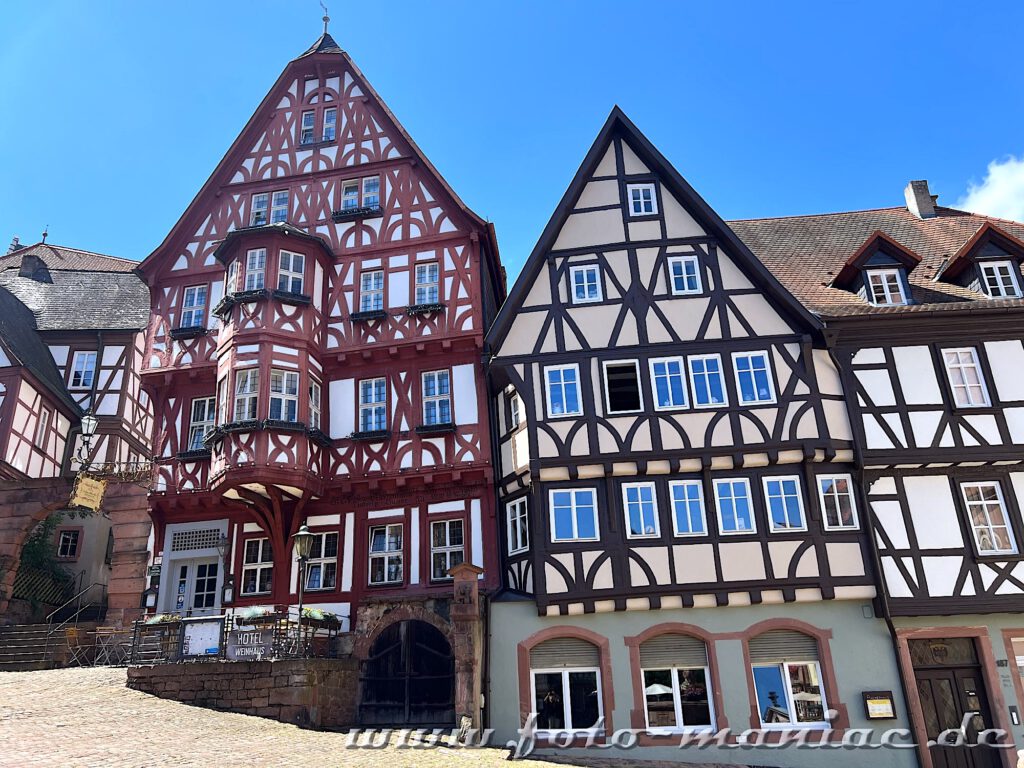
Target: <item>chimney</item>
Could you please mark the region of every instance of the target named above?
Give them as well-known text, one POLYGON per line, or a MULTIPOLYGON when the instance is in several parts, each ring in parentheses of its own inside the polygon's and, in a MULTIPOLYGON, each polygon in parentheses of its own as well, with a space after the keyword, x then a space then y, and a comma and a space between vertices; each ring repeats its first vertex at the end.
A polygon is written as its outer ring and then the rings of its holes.
POLYGON ((938 195, 931 195, 927 180, 914 180, 909 182, 904 191, 908 210, 917 217, 921 219, 936 217, 935 205, 938 195))
POLYGON ((19 250, 24 247, 20 243, 19 236, 14 236, 8 249, 7 255, 11 254, 19 250))

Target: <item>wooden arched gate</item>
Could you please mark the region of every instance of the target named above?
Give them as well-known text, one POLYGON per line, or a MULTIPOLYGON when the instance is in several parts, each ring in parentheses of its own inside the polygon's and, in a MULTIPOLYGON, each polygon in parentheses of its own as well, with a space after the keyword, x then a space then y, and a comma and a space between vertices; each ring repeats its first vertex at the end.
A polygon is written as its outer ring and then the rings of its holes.
POLYGON ((384 629, 374 642, 366 659, 361 666, 359 720, 362 725, 414 726, 450 726, 455 723, 454 700, 454 656, 451 645, 443 633, 433 626, 423 621, 410 620, 395 623, 384 629))

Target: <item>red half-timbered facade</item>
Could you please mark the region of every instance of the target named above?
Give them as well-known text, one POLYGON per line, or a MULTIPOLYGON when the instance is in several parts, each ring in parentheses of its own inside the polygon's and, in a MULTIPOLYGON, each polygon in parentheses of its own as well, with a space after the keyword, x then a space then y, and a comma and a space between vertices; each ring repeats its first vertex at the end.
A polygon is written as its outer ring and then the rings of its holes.
POLYGON ((317 536, 304 587, 304 602, 338 613, 345 629, 357 630, 369 604, 424 603, 452 597, 451 567, 463 561, 481 567, 480 589, 496 586, 494 513, 487 399, 481 367, 482 337, 505 293, 493 228, 466 207, 417 147, 345 52, 326 33, 305 54, 290 62, 183 216, 141 268, 151 290, 153 308, 143 363, 143 381, 154 402, 156 477, 150 508, 155 527, 152 555, 160 567, 153 610, 195 615, 242 607, 295 605, 299 578, 289 539, 305 521, 317 536))

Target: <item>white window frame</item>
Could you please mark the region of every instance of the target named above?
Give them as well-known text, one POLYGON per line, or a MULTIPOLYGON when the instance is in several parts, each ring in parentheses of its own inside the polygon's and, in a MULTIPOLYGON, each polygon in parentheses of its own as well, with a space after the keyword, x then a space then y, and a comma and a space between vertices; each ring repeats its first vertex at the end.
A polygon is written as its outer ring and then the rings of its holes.
POLYGON ((76 528, 66 528, 58 530, 57 558, 63 560, 78 560, 83 531, 76 528), (70 548, 73 543, 73 549, 70 548))
MULTIPOLYGON (((690 407, 687 379, 687 367, 685 359, 681 356, 669 356, 671 357, 650 358, 649 363, 649 369, 651 380, 651 395, 655 411, 663 411, 684 410, 690 407), (679 369, 679 379, 684 401, 680 404, 660 405, 657 390, 657 381, 659 377, 655 370, 656 364, 667 364, 672 363, 678 363, 679 369)), ((673 374, 669 373, 666 367, 665 377, 670 385, 673 374)), ((671 396, 671 385, 668 390, 671 396)))
POLYGON ((416 305, 435 304, 440 301, 440 266, 437 261, 416 263, 415 272, 414 296, 416 305))
POLYGON ((337 107, 324 108, 323 117, 323 122, 321 134, 322 141, 334 141, 337 137, 337 107), (330 120, 327 116, 331 116, 330 120))
POLYGON ((654 482, 636 482, 634 483, 623 483, 621 491, 625 530, 628 539, 646 539, 661 538, 657 489, 654 482), (638 502, 631 502, 628 497, 628 491, 633 488, 650 490, 653 519, 653 532, 647 532, 643 513, 645 502, 640 495, 638 502), (630 518, 631 511, 635 506, 638 510, 641 524, 644 528, 644 533, 634 534, 631 529, 630 518))
POLYGON ((303 586, 303 592, 329 592, 337 589, 339 580, 338 557, 341 543, 339 532, 335 531, 314 532, 312 535, 320 539, 320 557, 310 557, 305 564, 305 582, 303 586), (329 564, 334 564, 334 584, 330 586, 324 586, 324 575, 326 568, 329 564), (320 566, 320 587, 310 587, 310 577, 314 566, 320 566), (333 536, 335 540, 335 555, 332 557, 323 555, 326 550, 326 541, 329 536, 333 536))
POLYGON ((1015 263, 1011 260, 978 261, 978 267, 984 292, 991 298, 1021 298, 1019 273, 1015 263), (1008 278, 1011 285, 1011 292, 1006 292, 1005 278, 1008 278), (1001 275, 1000 271, 1006 273, 1001 275))
POLYGON ((251 194, 250 211, 250 226, 261 226, 269 223, 270 192, 261 192, 251 194))
POLYGON ((448 566, 447 570, 465 561, 466 524, 463 518, 450 518, 442 520, 431 521, 429 530, 430 552, 429 565, 431 582, 442 582, 454 580, 451 575, 438 576, 434 575, 434 555, 444 553, 445 561, 448 566), (461 525, 462 537, 462 543, 457 545, 451 544, 451 529, 453 524, 461 525), (446 545, 435 545, 434 536, 434 529, 440 526, 444 526, 446 545), (458 562, 452 562, 455 553, 459 554, 458 562))
POLYGON ((514 555, 527 551, 529 547, 529 526, 527 497, 524 496, 506 504, 506 522, 508 555, 514 555), (518 526, 522 521, 522 536, 518 526))
POLYGON ((180 327, 184 328, 199 327, 205 327, 206 317, 206 308, 208 293, 208 284, 184 287, 182 298, 180 327))
POLYGON ((294 294, 303 294, 304 290, 305 255, 301 253, 281 250, 279 255, 278 290, 294 294), (296 268, 296 261, 300 263, 296 268))
POLYGON ((229 376, 226 375, 217 381, 217 424, 223 424, 229 422, 228 413, 231 400, 228 396, 228 388, 229 376))
POLYGON ((361 179, 350 179, 342 181, 342 211, 358 209, 360 206, 361 179))
POLYGON ((227 268, 225 278, 225 295, 231 295, 238 292, 238 282, 240 267, 240 258, 236 258, 230 262, 227 268))
POLYGON ((762 702, 757 698, 755 685, 755 703, 762 729, 769 730, 792 729, 817 729, 830 727, 830 723, 826 721, 816 721, 800 722, 795 719, 796 709, 789 671, 789 666, 798 666, 815 665, 821 692, 821 703, 823 712, 828 712, 828 707, 824 681, 820 662, 812 660, 804 661, 751 663, 749 667, 750 680, 754 682, 753 670, 757 667, 782 668, 782 680, 785 691, 787 710, 790 714, 790 723, 764 723, 761 719, 763 712, 762 702))
POLYGON ((385 278, 384 269, 371 269, 360 272, 360 295, 359 302, 360 312, 375 312, 384 310, 385 298, 384 292, 385 278))
POLYGON ((582 396, 582 391, 579 368, 577 363, 559 365, 545 366, 543 371, 548 419, 575 417, 582 415, 583 411, 582 396), (566 411, 560 414, 554 414, 552 400, 552 388, 560 386, 562 390, 562 398, 563 406, 567 405, 565 395, 566 383, 562 372, 571 369, 575 374, 575 380, 577 411, 566 411), (550 381, 549 373, 558 371, 560 375, 560 380, 554 384, 550 381))
POLYGON ((816 476, 816 481, 819 501, 824 529, 828 531, 840 531, 859 530, 859 516, 854 488, 853 479, 850 474, 821 474, 816 476), (826 504, 826 496, 834 497, 838 510, 840 498, 844 495, 848 495, 852 513, 852 525, 829 525, 826 504), (846 480, 849 494, 843 494, 834 489, 837 480, 846 480), (833 491, 826 492, 823 486, 823 481, 833 481, 833 491))
POLYGON ((663 667, 640 668, 641 686, 646 682, 645 672, 662 672, 667 671, 671 673, 673 701, 677 723, 683 723, 683 725, 670 727, 662 726, 651 726, 650 722, 647 698, 644 694, 644 710, 646 730, 653 734, 668 734, 703 733, 715 730, 717 721, 714 703, 714 689, 709 666, 696 667, 677 666, 663 667), (710 720, 710 725, 690 726, 686 725, 682 713, 682 701, 679 691, 679 670, 697 670, 703 670, 706 687, 710 720))
POLYGON ((309 404, 309 428, 317 430, 321 429, 322 412, 322 385, 311 377, 309 381, 308 394, 309 404))
POLYGON ((360 432, 371 432, 382 431, 374 425, 378 423, 377 414, 378 409, 383 411, 383 432, 388 429, 388 389, 386 377, 376 377, 358 380, 359 394, 358 426, 360 432), (364 384, 370 383, 374 398, 376 398, 377 382, 383 382, 383 399, 364 400, 364 384), (367 422, 363 418, 365 413, 370 413, 370 425, 374 427, 370 429, 365 428, 367 422))
POLYGON ((272 546, 268 537, 245 539, 242 544, 242 551, 243 559, 241 578, 239 586, 239 593, 244 596, 272 594, 273 590, 273 567, 274 567, 272 546), (260 542, 257 553, 258 561, 247 562, 248 552, 248 544, 253 541, 260 542), (250 571, 256 571, 255 583, 256 591, 245 591, 246 575, 250 571), (262 572, 268 568, 271 572, 269 580, 270 590, 259 591, 262 572), (269 547, 271 558, 269 561, 264 560, 265 552, 269 547))
POLYGON ((404 584, 406 575, 404 564, 404 523, 388 523, 386 524, 374 525, 369 528, 368 557, 368 584, 373 585, 389 585, 404 584), (384 530, 385 549, 375 553, 372 548, 373 544, 374 531, 383 528, 384 530), (375 560, 384 560, 384 580, 374 581, 373 576, 373 565, 375 560), (401 574, 400 578, 391 580, 387 579, 389 567, 393 560, 397 560, 401 574), (391 531, 394 527, 398 529, 399 546, 395 549, 390 549, 391 531))
POLYGON ((271 193, 271 199, 269 215, 269 222, 272 224, 287 222, 289 211, 290 197, 289 192, 286 188, 285 190, 277 190, 271 193))
MULTIPOLYGON (((603 683, 600 668, 594 667, 570 667, 566 668, 530 668, 531 706, 531 714, 536 715, 535 709, 537 696, 536 691, 536 674, 562 674, 563 706, 563 722, 569 724, 571 720, 571 706, 569 678, 569 673, 596 673, 598 714, 598 723, 603 722, 604 713, 603 706, 603 683)), ((564 733, 601 735, 603 728, 574 728, 568 727, 561 729, 536 729, 537 735, 547 735, 564 733)))
MULTIPOLYGON (((690 538, 707 537, 708 531, 706 509, 703 484, 702 480, 691 479, 669 481, 669 498, 671 510, 674 536, 682 538, 690 538), (698 532, 690 531, 681 531, 679 525, 679 517, 676 507, 679 502, 675 494, 676 487, 689 488, 696 488, 700 511, 700 516, 702 531, 698 532)), ((687 519, 689 522, 690 516, 687 508, 687 519)), ((683 503, 687 503, 693 500, 688 498, 683 503)))
POLYGON ((45 408, 41 408, 37 422, 34 444, 36 448, 45 451, 48 435, 53 414, 53 410, 45 408))
POLYGON ((607 415, 614 416, 641 413, 644 409, 643 383, 639 361, 635 359, 616 360, 602 361, 602 375, 604 387, 605 409, 607 415), (635 409, 625 410, 611 410, 608 370, 608 366, 625 366, 630 364, 634 366, 636 376, 639 407, 635 409))
POLYGON ((703 293, 703 289, 699 257, 695 254, 685 254, 668 256, 668 273, 670 292, 674 296, 698 295, 703 293), (686 264, 692 264, 697 287, 692 290, 685 288, 686 276, 686 264), (680 266, 684 283, 684 289, 678 289, 676 285, 675 266, 680 266))
POLYGON ((980 360, 980 355, 975 347, 952 347, 940 349, 948 383, 953 396, 953 405, 957 408, 980 408, 991 407, 991 399, 980 360), (962 374, 969 368, 974 368, 983 396, 983 401, 975 402, 971 393, 970 384, 955 384, 952 377, 953 369, 959 369, 965 381, 967 377, 962 374), (963 354, 969 355, 971 360, 965 363, 958 360, 951 363, 947 358, 948 353, 956 353, 958 357, 963 354), (957 387, 962 387, 967 396, 969 402, 963 403, 957 402, 957 387))
POLYGON ((569 285, 570 303, 577 304, 597 303, 604 300, 600 264, 591 264, 569 266, 569 285), (587 289, 592 282, 596 288, 596 293, 594 297, 587 296, 579 297, 576 292, 576 278, 577 274, 582 274, 585 293, 588 293, 587 289), (593 271, 593 281, 589 280, 588 275, 593 271))
MULTIPOLYGON (((765 511, 768 521, 769 531, 773 533, 786 533, 806 531, 808 525, 801 481, 799 475, 762 476, 762 487, 765 511), (800 521, 800 527, 776 527, 771 511, 771 500, 776 497, 770 493, 768 485, 773 482, 783 483, 788 482, 794 482, 796 486, 796 498, 800 521)), ((781 499, 784 505, 789 497, 780 484, 781 499)))
POLYGON ((451 381, 451 374, 448 368, 440 370, 423 372, 421 376, 422 407, 423 425, 428 426, 439 426, 454 423, 451 381), (435 382, 435 395, 427 395, 427 382, 432 377, 435 382), (448 419, 443 421, 440 417, 443 403, 447 403, 448 419), (428 417, 428 404, 433 404, 435 408, 435 417, 432 421, 428 417), (442 378, 446 384, 446 392, 441 393, 441 384, 442 378))
POLYGON ((513 392, 509 399, 510 411, 510 426, 512 430, 518 429, 522 423, 522 401, 517 392, 513 392))
POLYGON ((908 300, 900 268, 870 268, 866 270, 865 278, 868 301, 875 306, 902 306, 908 304, 908 300), (899 293, 893 293, 887 279, 894 276, 899 293), (877 287, 871 279, 875 276, 879 277, 880 281, 877 287), (876 291, 876 287, 881 291, 881 297, 876 291))
POLYGON ((381 207, 381 183, 380 176, 376 175, 363 177, 361 181, 361 203, 363 207, 372 208, 377 208, 381 207), (377 183, 377 189, 376 193, 369 192, 368 189, 373 181, 377 183), (368 202, 371 197, 375 198, 375 202, 368 202))
POLYGON ((238 369, 235 373, 235 387, 233 401, 232 420, 237 422, 258 419, 259 369, 254 367, 238 369), (252 414, 242 417, 242 412, 252 414))
POLYGON ((96 351, 80 350, 73 353, 69 382, 69 389, 76 390, 91 390, 96 380, 98 355, 96 351))
MULTIPOLYGON (((710 354, 691 355, 686 358, 689 375, 690 388, 692 407, 696 409, 708 409, 729 407, 729 398, 723 361, 720 354, 714 353, 710 354), (698 390, 696 383, 698 374, 694 370, 693 363, 698 360, 709 360, 714 358, 718 363, 718 375, 720 379, 723 398, 723 402, 719 403, 709 402, 703 405, 699 402, 697 396, 698 390)), ((705 371, 702 375, 707 379, 709 374, 705 371)), ((711 389, 708 385, 707 389, 710 395, 711 389)))
POLYGON ((301 146, 315 143, 315 134, 316 110, 306 110, 301 113, 300 120, 300 128, 299 145, 301 146))
POLYGON ((296 371, 275 368, 270 370, 270 392, 268 418, 280 421, 295 423, 299 422, 299 407, 300 373, 296 371), (294 404, 294 419, 288 417, 288 404, 294 404), (275 403, 280 403, 280 414, 277 418, 273 416, 275 403))
POLYGON ((265 277, 267 254, 267 248, 255 248, 247 251, 246 256, 244 278, 244 290, 248 291, 255 290, 261 290, 265 288, 265 277))
POLYGON ((190 406, 190 423, 188 435, 188 441, 186 450, 202 450, 205 446, 203 441, 206 435, 213 430, 216 424, 216 407, 217 397, 199 397, 192 399, 190 406), (197 419, 197 407, 202 403, 202 418, 197 419), (197 430, 199 435, 197 440, 197 430))
POLYGON ((740 405, 753 406, 769 405, 777 403, 777 395, 771 363, 771 356, 769 351, 761 350, 737 352, 732 353, 732 362, 735 382, 737 390, 737 396, 740 405), (761 399, 758 394, 754 372, 753 360, 758 357, 762 358, 764 365, 764 371, 767 378, 770 397, 766 399, 761 399), (751 376, 755 398, 751 400, 744 400, 741 379, 741 372, 737 361, 744 358, 751 360, 751 371, 745 372, 751 376))
POLYGON ((626 184, 626 190, 628 211, 629 217, 641 217, 658 215, 659 212, 658 205, 656 184, 652 182, 626 184), (636 203, 639 203, 642 209, 644 204, 643 195, 644 191, 650 191, 650 197, 651 211, 636 210, 636 203), (639 192, 639 197, 634 201, 634 191, 639 192))
POLYGON ((1000 481, 983 481, 961 482, 960 487, 961 496, 967 512, 967 523, 970 528, 975 548, 979 556, 1000 556, 1015 555, 1019 552, 1013 527, 1010 520, 1010 510, 1007 506, 1000 481), (971 487, 990 487, 995 489, 998 503, 1003 517, 1003 524, 994 526, 989 511, 983 507, 982 511, 987 521, 987 526, 979 526, 974 523, 972 508, 987 502, 972 502, 967 499, 967 490, 971 487), (986 529, 991 532, 993 528, 1005 528, 1011 546, 1009 550, 982 549, 978 537, 978 530, 986 529))
MULTIPOLYGON (((719 531, 722 536, 730 536, 751 535, 757 533, 757 515, 749 479, 740 477, 731 478, 714 478, 713 483, 716 511, 718 521, 719 531), (746 489, 746 496, 748 503, 751 526, 750 530, 725 530, 722 512, 722 495, 719 489, 723 483, 742 483, 746 489)), ((733 501, 737 497, 733 496, 733 501)))
POLYGON ((550 538, 553 543, 558 543, 578 541, 600 541, 600 527, 597 489, 593 487, 585 487, 583 488, 551 488, 548 495, 550 524, 550 538), (570 511, 573 534, 572 538, 556 538, 554 493, 571 493, 570 511), (593 502, 594 528, 594 537, 579 537, 577 493, 591 493, 593 502))

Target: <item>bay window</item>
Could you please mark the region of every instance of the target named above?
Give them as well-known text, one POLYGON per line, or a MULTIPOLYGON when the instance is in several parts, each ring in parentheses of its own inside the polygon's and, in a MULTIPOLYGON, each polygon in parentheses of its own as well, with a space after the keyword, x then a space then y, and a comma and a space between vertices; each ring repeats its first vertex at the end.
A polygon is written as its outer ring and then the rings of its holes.
POLYGON ((187 450, 192 451, 201 450, 205 448, 204 438, 214 428, 216 417, 216 397, 201 397, 192 400, 190 427, 187 450))
POLYGON ((270 398, 269 419, 291 422, 298 422, 299 372, 273 369, 270 375, 270 398))
POLYGON ((282 250, 280 254, 278 281, 278 291, 296 294, 302 294, 304 285, 304 255, 282 250))
POLYGON ((266 248, 250 249, 246 257, 246 265, 244 281, 246 291, 261 290, 265 287, 266 248))
POLYGON ((310 429, 319 430, 321 427, 321 407, 322 391, 321 384, 311 379, 309 385, 309 412, 308 425, 310 429))
POLYGON ((235 391, 233 417, 234 421, 256 420, 257 416, 257 411, 259 380, 259 371, 255 368, 238 370, 235 379, 235 391))

